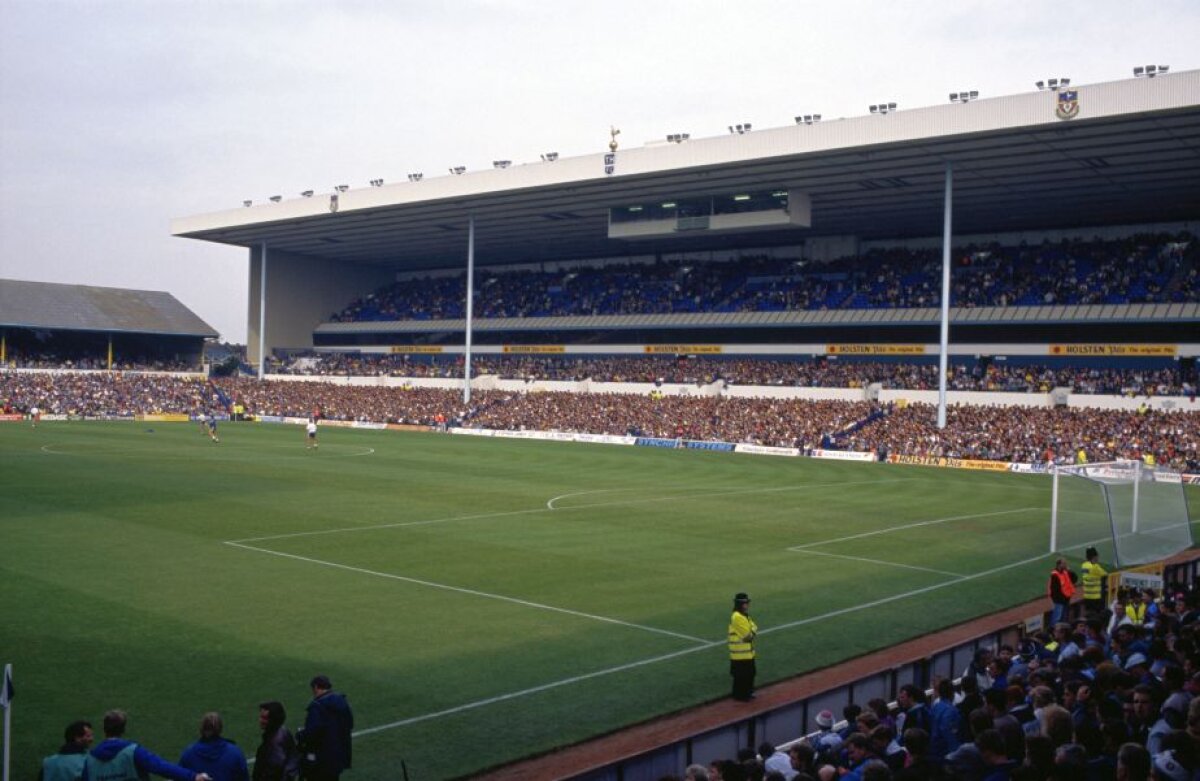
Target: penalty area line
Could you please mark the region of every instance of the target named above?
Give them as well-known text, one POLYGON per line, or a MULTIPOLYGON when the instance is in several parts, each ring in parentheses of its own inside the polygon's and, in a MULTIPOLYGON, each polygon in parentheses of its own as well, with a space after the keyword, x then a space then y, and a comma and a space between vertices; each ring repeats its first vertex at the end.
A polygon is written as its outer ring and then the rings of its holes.
POLYGON ((394 580, 457 593, 505 602, 531 608, 553 612, 668 636, 689 641, 693 643, 708 644, 708 640, 655 627, 625 621, 618 619, 492 593, 400 575, 372 570, 304 556, 266 549, 234 542, 227 542, 223 544, 256 552, 371 576, 394 580))
POLYGON ((1016 509, 977 514, 962 515, 916 522, 861 533, 837 538, 833 538, 789 547, 788 551, 802 551, 814 547, 853 540, 910 529, 968 519, 983 518, 1034 511, 1045 508, 1033 507, 1025 507, 1016 509))
MULTIPOLYGON (((669 660, 724 645, 725 639, 685 649, 555 681, 549 683, 488 698, 445 709, 363 729, 352 733, 356 738, 463 712, 497 703, 512 700, 585 681, 669 660)), ((1038 556, 969 575, 862 604, 829 612, 762 630, 758 634, 766 634, 824 621, 944 588, 1036 562, 1052 555, 1047 553, 1038 556)))
POLYGON ((702 500, 715 497, 778 493, 869 484, 873 485, 890 483, 915 481, 919 478, 895 478, 897 479, 877 480, 844 481, 824 483, 804 483, 784 486, 731 489, 715 491, 691 490, 686 493, 636 498, 624 500, 559 507, 554 504, 558 500, 571 497, 598 493, 639 490, 633 487, 594 490, 565 494, 554 497, 547 502, 547 509, 562 511, 688 500, 702 500))
POLYGON ((947 571, 883 560, 841 554, 837 554, 811 549, 799 549, 791 548, 789 552, 821 556, 877 565, 908 569, 958 578, 964 578, 964 574, 947 571))

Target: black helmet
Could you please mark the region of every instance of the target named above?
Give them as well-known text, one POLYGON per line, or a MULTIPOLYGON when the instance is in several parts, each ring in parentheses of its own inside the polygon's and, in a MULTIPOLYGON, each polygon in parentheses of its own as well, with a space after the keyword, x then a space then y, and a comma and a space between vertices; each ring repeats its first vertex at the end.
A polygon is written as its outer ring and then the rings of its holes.
POLYGON ((749 603, 751 601, 749 595, 744 592, 740 592, 734 596, 734 603, 735 607, 740 605, 749 603))

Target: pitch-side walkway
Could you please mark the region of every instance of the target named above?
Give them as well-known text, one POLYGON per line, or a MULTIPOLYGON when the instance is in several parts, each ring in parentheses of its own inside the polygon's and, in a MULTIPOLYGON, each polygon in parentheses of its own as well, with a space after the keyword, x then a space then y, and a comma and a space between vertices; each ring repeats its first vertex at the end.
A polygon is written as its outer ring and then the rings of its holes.
MULTIPOLYGON (((1043 598, 967 622, 823 669, 758 688, 757 699, 748 704, 726 699, 630 727, 600 738, 478 774, 472 778, 500 781, 526 781, 530 779, 560 779, 573 777, 618 761, 721 727, 855 681, 899 665, 925 658, 936 652, 959 645, 967 639, 1008 628, 1049 609, 1048 599, 1043 598)), ((1200 558, 1200 550, 1193 549, 1169 558, 1171 564, 1200 558)), ((728 674, 724 667, 714 668, 714 675, 728 674)))

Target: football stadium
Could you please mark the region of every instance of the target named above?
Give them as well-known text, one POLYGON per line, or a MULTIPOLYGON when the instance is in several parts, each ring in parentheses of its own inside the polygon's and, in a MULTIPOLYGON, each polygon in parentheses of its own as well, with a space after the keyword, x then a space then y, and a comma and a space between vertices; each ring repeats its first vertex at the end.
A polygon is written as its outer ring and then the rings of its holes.
POLYGON ((241 747, 254 778, 291 778, 256 719, 264 703, 281 702, 300 745, 282 752, 310 778, 390 779, 573 778, 620 781, 667 778, 930 777, 929 762, 955 777, 1091 777, 1085 768, 1143 761, 1160 778, 1193 777, 1200 761, 1200 597, 1193 528, 1200 515, 1200 222, 1200 71, 1144 71, 1109 83, 1040 82, 1029 92, 911 108, 880 102, 854 118, 801 115, 784 127, 735 126, 711 138, 678 133, 639 146, 618 131, 591 155, 558 155, 302 193, 173 220, 174 237, 244 248, 249 265, 246 351, 215 344, 216 331, 167 293, 0 280, 0 471, 3 475, 5 657, 16 673, 5 697, 14 778, 33 777, 63 724, 76 720, 123 708, 138 739, 173 763, 204 712, 225 716, 209 744, 241 747), (345 696, 353 711, 341 757, 311 722, 322 698, 345 696))

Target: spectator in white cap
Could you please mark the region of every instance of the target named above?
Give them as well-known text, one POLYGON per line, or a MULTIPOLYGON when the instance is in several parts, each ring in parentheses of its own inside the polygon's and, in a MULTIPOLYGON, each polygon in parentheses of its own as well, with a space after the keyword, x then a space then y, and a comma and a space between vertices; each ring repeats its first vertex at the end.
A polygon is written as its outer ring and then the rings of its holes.
POLYGON ((840 735, 833 731, 834 722, 834 713, 829 710, 822 710, 815 716, 815 721, 819 729, 818 733, 810 741, 820 757, 824 757, 834 754, 841 749, 842 739, 840 735))

